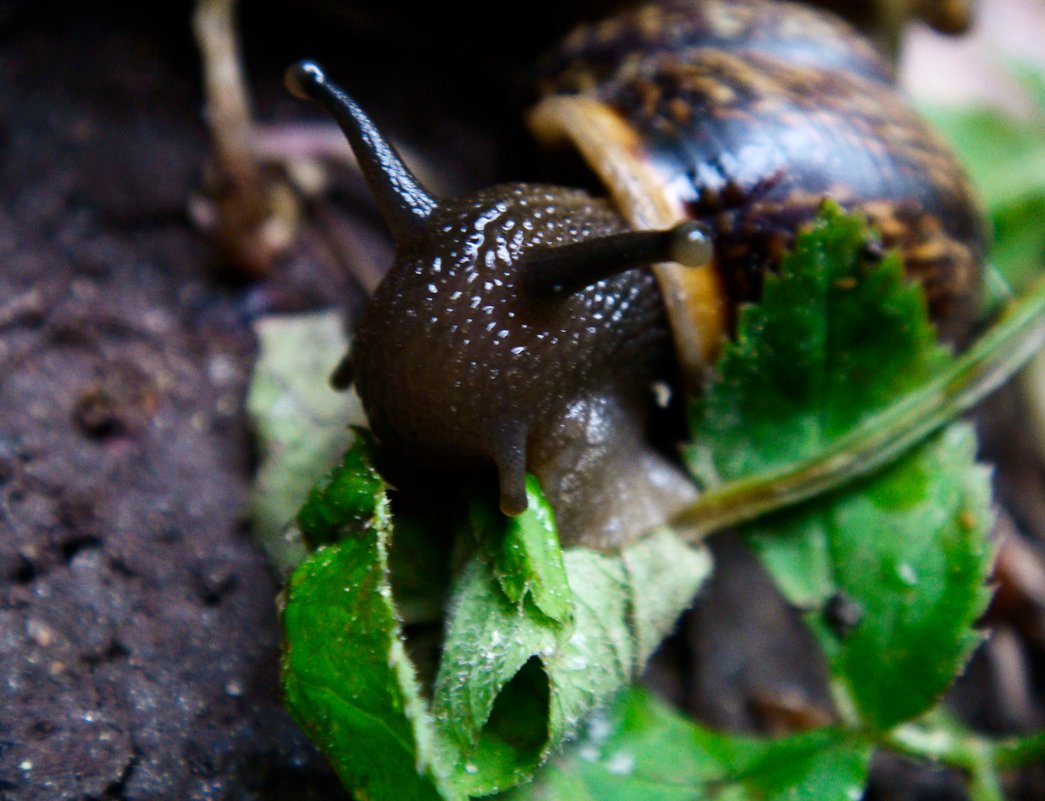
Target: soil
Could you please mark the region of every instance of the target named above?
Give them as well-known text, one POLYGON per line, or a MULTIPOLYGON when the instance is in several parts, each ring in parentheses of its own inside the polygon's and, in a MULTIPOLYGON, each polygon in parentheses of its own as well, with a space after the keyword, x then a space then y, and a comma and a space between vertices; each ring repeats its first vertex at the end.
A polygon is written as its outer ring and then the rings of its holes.
POLYGON ((183 3, 147 17, 133 8, 4 4, 0 45, 0 371, 0 797, 6 800, 344 798, 331 773, 280 707, 277 690, 276 580, 241 520, 251 469, 251 445, 241 403, 254 347, 249 324, 261 290, 217 279, 207 240, 188 220, 186 200, 198 191, 208 146, 201 122, 197 72, 183 3))
MULTIPOLYGON (((310 229, 268 280, 251 284, 236 279, 215 260, 208 237, 189 210, 200 199, 209 147, 202 118, 198 58, 189 35, 188 2, 85 4, 0 0, 0 336, 0 798, 4 801, 347 798, 330 771, 279 705, 277 580, 243 520, 253 461, 243 397, 255 348, 250 323, 258 314, 335 305, 351 309, 360 299, 329 241, 310 229)), ((688 616, 649 672, 659 690, 714 724, 761 731, 827 714, 821 665, 809 664, 796 620, 736 542, 715 545, 722 566, 696 612, 688 616)), ((512 142, 476 121, 477 108, 460 100, 488 90, 498 71, 446 74, 381 60, 382 30, 355 49, 289 18, 286 6, 262 3, 245 22, 246 55, 261 118, 294 119, 303 113, 280 86, 281 67, 315 48, 366 77, 359 93, 376 115, 409 104, 412 115, 397 124, 419 151, 435 141, 451 149, 434 169, 448 187, 477 186, 496 172, 497 143, 512 142)), ((1030 589, 1009 583, 1008 606, 994 612, 1000 635, 977 658, 954 695, 961 711, 988 728, 1010 731, 1043 724, 1039 667, 1045 659, 1045 618, 1030 589), (1013 658, 1028 687, 1012 690, 1013 658)), ((962 799, 955 776, 885 760, 876 769, 872 798, 962 799)), ((1041 467, 1025 454, 1001 473, 1002 496, 1016 511, 1015 529, 1041 533, 1041 467)), ((388 244, 356 185, 347 179, 335 188, 339 220, 383 254, 388 244)), ((1004 454, 1023 441, 1002 423, 990 430, 993 453, 1004 454)), ((1040 775, 1013 779, 1022 798, 1044 797, 1040 775)), ((509 104, 490 100, 482 112, 499 121, 509 104)), ((990 419, 1018 420, 1008 400, 990 419)), ((1040 565, 1037 541, 1021 541, 1040 565)))

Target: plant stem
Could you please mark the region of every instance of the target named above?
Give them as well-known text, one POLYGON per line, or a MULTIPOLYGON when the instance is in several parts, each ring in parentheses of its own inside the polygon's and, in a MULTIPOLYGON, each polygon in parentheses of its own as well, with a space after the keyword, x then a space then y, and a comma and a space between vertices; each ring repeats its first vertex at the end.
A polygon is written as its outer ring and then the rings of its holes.
POLYGON ((967 732, 941 727, 928 728, 921 724, 909 724, 895 729, 884 737, 884 744, 899 752, 916 758, 940 763, 963 770, 970 778, 969 790, 972 801, 1004 801, 997 773, 999 767, 995 757, 994 746, 990 741, 967 732))
POLYGON ((999 769, 1007 769, 1037 762, 1045 762, 1045 732, 1040 732, 1036 734, 1019 737, 1012 737, 997 741, 993 746, 994 761, 999 769))
POLYGON ((238 43, 235 11, 237 0, 197 0, 192 20, 193 31, 202 59, 205 100, 205 116, 214 150, 218 223, 217 238, 232 266, 252 279, 266 275, 275 256, 287 248, 292 241, 296 202, 287 188, 266 183, 253 149, 253 118, 238 43))
MULTIPOLYGON (((252 115, 243 75, 236 31, 235 14, 236 0, 198 0, 193 19, 193 30, 203 57, 206 101, 205 118, 210 130, 217 160, 228 177, 244 192, 251 191, 259 204, 262 196, 260 171, 251 151, 252 115)), ((259 207, 259 215, 264 214, 264 207, 259 207)))
POLYGON ((945 424, 959 416, 1008 379, 1045 344, 1045 277, 1038 279, 1025 294, 1007 306, 993 326, 936 378, 868 419, 816 455, 787 466, 711 488, 670 522, 693 542, 721 528, 745 522, 775 510, 795 504, 869 474, 889 464, 945 424))
POLYGON ((967 730, 959 724, 941 723, 929 725, 927 720, 898 727, 884 736, 883 745, 908 756, 939 763, 965 771, 970 776, 970 796, 973 801, 1004 801, 999 781, 998 772, 1045 760, 1045 732, 996 740, 981 736, 967 730))

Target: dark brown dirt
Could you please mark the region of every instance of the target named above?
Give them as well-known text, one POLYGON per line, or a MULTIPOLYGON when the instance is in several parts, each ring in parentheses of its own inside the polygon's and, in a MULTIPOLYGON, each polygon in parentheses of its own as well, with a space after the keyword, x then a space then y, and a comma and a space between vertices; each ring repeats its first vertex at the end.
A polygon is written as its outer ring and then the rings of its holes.
POLYGON ((241 402, 253 350, 247 312, 257 291, 224 286, 214 279, 206 240, 187 222, 186 201, 198 185, 207 147, 199 116, 196 68, 186 29, 186 7, 173 6, 165 18, 134 17, 134 10, 28 4, 5 19, 0 38, 0 341, 0 797, 14 801, 91 799, 338 798, 337 783, 278 705, 276 580, 240 520, 250 476, 250 448, 241 402))

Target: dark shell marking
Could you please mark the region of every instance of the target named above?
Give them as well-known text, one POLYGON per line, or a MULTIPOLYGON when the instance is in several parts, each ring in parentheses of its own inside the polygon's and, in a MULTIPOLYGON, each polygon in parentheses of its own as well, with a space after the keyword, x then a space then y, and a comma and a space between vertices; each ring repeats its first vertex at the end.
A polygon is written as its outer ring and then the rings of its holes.
POLYGON ((783 63, 831 71, 842 71, 886 84, 894 82, 894 72, 871 45, 840 20, 795 3, 742 0, 675 0, 630 10, 606 20, 577 28, 541 65, 541 94, 584 92, 611 78, 619 80, 638 67, 646 54, 674 54, 677 61, 692 62, 694 49, 712 49, 724 52, 753 52, 772 57, 783 63))

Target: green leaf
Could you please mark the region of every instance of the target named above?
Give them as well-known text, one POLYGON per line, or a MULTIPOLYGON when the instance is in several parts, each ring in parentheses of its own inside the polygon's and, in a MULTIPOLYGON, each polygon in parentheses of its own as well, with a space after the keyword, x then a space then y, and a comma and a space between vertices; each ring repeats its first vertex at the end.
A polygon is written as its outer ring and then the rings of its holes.
POLYGON ((536 478, 528 474, 526 482, 528 509, 517 517, 504 516, 490 503, 476 498, 472 505, 472 524, 478 539, 490 553, 501 588, 511 603, 519 604, 527 595, 541 612, 558 623, 567 624, 572 616, 572 601, 554 519, 554 512, 544 496, 536 478))
POLYGON ((892 468, 824 503, 747 527, 752 544, 791 601, 810 604, 816 591, 816 608, 808 617, 829 657, 833 671, 866 723, 883 731, 923 713, 938 701, 981 639, 973 627, 990 599, 985 582, 992 561, 988 535, 992 522, 988 471, 974 465, 975 441, 971 428, 955 424, 892 468), (787 550, 794 544, 796 553, 819 552, 817 585, 801 575, 787 550))
POLYGON ((467 775, 472 777, 472 794, 487 788, 509 787, 527 778, 539 762, 547 738, 549 709, 547 688, 540 694, 534 694, 538 705, 517 711, 513 729, 503 732, 497 724, 488 726, 496 699, 536 653, 554 653, 562 626, 524 604, 512 603, 504 594, 488 562, 480 555, 474 556, 457 580, 449 614, 449 627, 435 687, 433 710, 437 720, 467 757, 467 775))
MULTIPOLYGON (((913 392, 902 395, 824 448, 798 460, 770 470, 711 486, 669 522, 685 531, 687 539, 695 542, 712 532, 751 521, 762 516, 826 494, 878 472, 973 407, 1027 364, 1045 346, 1045 275, 1041 275, 1019 297, 1008 301, 990 327, 966 350, 913 392)), ((1045 410, 1031 416, 1034 429, 1038 419, 1045 420, 1045 410)), ((1041 360, 1040 355, 1024 375, 1033 374, 1041 360)))
POLYGON ((999 801, 1003 798, 1000 776, 1002 771, 1035 763, 1045 759, 1045 732, 1021 737, 1008 737, 995 740, 976 733, 943 707, 937 707, 918 720, 896 728, 884 737, 884 744, 898 752, 917 759, 949 766, 963 771, 969 778, 969 793, 971 801, 999 801))
POLYGON ((515 603, 502 591, 496 570, 482 552, 474 557, 458 580, 449 615, 444 654, 435 690, 434 713, 468 761, 464 781, 473 795, 507 788, 528 778, 549 753, 574 731, 589 712, 636 679, 655 644, 665 637, 710 570, 708 552, 685 545, 672 531, 660 530, 616 554, 604 554, 577 547, 564 551, 564 562, 574 604, 574 626, 565 628, 539 611, 527 598, 515 603))
POLYGON ((253 325, 260 349, 247 394, 247 410, 254 426, 260 459, 250 500, 252 529, 279 570, 288 571, 304 557, 306 550, 300 540, 288 535, 287 524, 293 519, 316 479, 335 462, 351 440, 350 423, 362 423, 365 417, 355 393, 339 393, 330 388, 328 377, 347 347, 343 326, 337 314, 327 313, 262 318, 253 325))
POLYGON ((334 543, 347 536, 351 536, 372 523, 376 510, 380 508, 387 517, 385 496, 386 486, 384 480, 372 466, 372 442, 366 430, 359 430, 359 436, 342 458, 340 464, 330 470, 315 483, 298 514, 297 523, 306 543, 312 548, 334 543))
POLYGON ((445 755, 421 695, 414 669, 405 651, 401 627, 394 608, 388 570, 388 553, 391 529, 384 483, 375 480, 365 460, 365 444, 357 443, 342 465, 328 477, 319 493, 313 495, 301 516, 304 533, 312 539, 337 542, 313 553, 295 570, 288 585, 283 616, 284 641, 282 681, 287 708, 331 762, 345 786, 360 798, 434 801, 464 798, 452 780, 450 767, 456 761, 445 755))
POLYGON ((863 796, 872 746, 857 735, 834 729, 823 729, 778 740, 763 740, 719 734, 687 721, 642 689, 634 689, 624 694, 609 710, 593 717, 580 741, 546 768, 531 786, 518 788, 504 797, 504 801, 697 801, 704 799, 721 801, 855 801, 863 796))
MULTIPOLYGON (((988 476, 974 464, 975 442, 969 429, 955 425, 890 468, 830 496, 760 519, 742 529, 788 600, 811 611, 809 621, 828 654, 834 674, 867 725, 885 730, 925 711, 945 691, 979 639, 972 626, 989 598, 984 585, 991 558, 986 538, 991 523, 988 476)), ((876 267, 865 263, 866 229, 860 221, 829 207, 811 233, 799 237, 795 253, 785 259, 779 276, 768 279, 762 304, 742 312, 736 344, 726 347, 719 373, 693 417, 701 442, 690 453, 690 463, 704 481, 735 480, 817 454, 899 396, 922 385, 950 364, 949 356, 936 345, 919 289, 905 284, 898 258, 891 256, 876 267)))
MULTIPOLYGON (((356 429, 356 439, 342 457, 341 462, 317 481, 297 516, 297 530, 302 541, 311 548, 334 543, 361 527, 368 526, 375 506, 387 490, 384 480, 372 465, 373 441, 366 429, 356 429)), ((389 546, 390 577, 399 614, 408 623, 431 622, 441 618, 450 578, 449 559, 431 559, 431 552, 449 551, 449 547, 442 548, 440 543, 450 535, 439 522, 398 514, 395 523, 395 535, 389 546)), ((446 525, 452 527, 456 521, 448 514, 446 525)))
POLYGON ((994 208, 992 212, 995 232, 995 241, 991 253, 991 257, 1011 285, 1021 289, 1029 284, 1045 267, 1045 194, 1045 184, 1037 192, 1006 205, 994 208))
POLYGON ((401 619, 407 624, 424 623, 441 623, 444 614, 451 581, 452 560, 446 556, 452 553, 452 537, 460 523, 454 515, 447 515, 444 520, 434 521, 417 516, 400 513, 395 516, 395 532, 389 556, 389 565, 396 607, 401 619))
POLYGON ((522 538, 531 556, 516 563, 528 576, 511 599, 487 549, 477 552, 458 577, 435 694, 439 726, 433 726, 419 692, 415 671, 404 651, 388 567, 391 532, 385 483, 371 466, 369 436, 360 436, 339 464, 316 485, 297 520, 306 541, 322 546, 292 576, 283 618, 285 635, 283 682, 287 706, 333 764, 348 788, 371 798, 455 798, 463 792, 484 794, 523 782, 589 711, 634 678, 654 646, 664 637, 711 568, 706 551, 685 544, 664 530, 613 556, 576 548, 563 554, 536 485, 529 519, 506 527, 522 538), (558 564, 567 596, 576 606, 575 625, 565 626, 538 608, 533 587, 552 582, 558 564))
POLYGON ((833 204, 827 205, 812 232, 798 237, 795 250, 784 258, 780 274, 767 276, 762 302, 741 310, 736 341, 725 346, 715 379, 692 415, 691 428, 700 435, 687 454, 692 471, 709 486, 791 463, 816 452, 898 396, 922 384, 947 361, 947 353, 937 345, 920 289, 904 282, 902 264, 895 253, 877 265, 864 256, 868 235, 866 224, 858 217, 845 216, 833 204))

